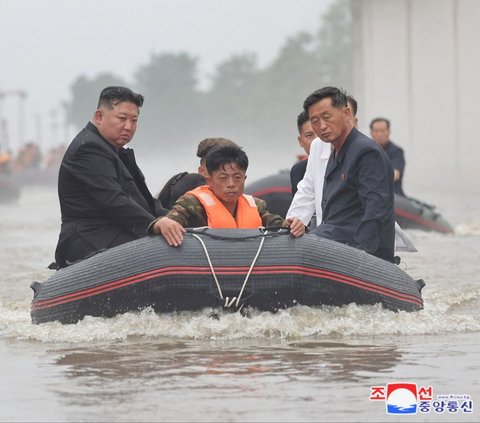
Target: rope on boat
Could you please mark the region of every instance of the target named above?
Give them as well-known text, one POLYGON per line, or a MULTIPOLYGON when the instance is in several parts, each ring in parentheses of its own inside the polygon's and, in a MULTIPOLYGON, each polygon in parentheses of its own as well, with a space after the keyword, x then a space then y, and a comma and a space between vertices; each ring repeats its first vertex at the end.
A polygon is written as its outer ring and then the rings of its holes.
MULTIPOLYGON (((236 307, 238 307, 240 302, 241 297, 250 275, 256 262, 263 247, 264 242, 266 238, 266 236, 263 236, 261 240, 259 247, 250 267, 243 284, 241 289, 236 303, 236 307)), ((265 235, 267 235, 267 231, 265 231, 265 235)))
POLYGON ((211 232, 211 228, 207 226, 200 227, 190 228, 185 228, 187 233, 193 234, 195 233, 204 235, 213 239, 224 240, 247 240, 267 236, 267 231, 269 237, 285 235, 290 233, 290 229, 282 227, 276 226, 272 226, 262 227, 258 228, 259 232, 253 235, 237 236, 234 237, 211 232))
POLYGON ((203 248, 211 271, 215 281, 220 298, 225 300, 224 308, 230 308, 235 302, 235 307, 239 308, 238 307, 245 288, 251 273, 263 247, 268 231, 265 231, 260 243, 259 247, 247 273, 238 296, 230 299, 229 297, 224 298, 221 287, 212 264, 208 250, 204 242, 201 237, 196 234, 192 233, 192 235, 199 241, 203 248))
POLYGON ((210 258, 207 248, 201 237, 196 234, 192 233, 192 236, 196 238, 199 241, 203 248, 206 255, 207 259, 209 265, 216 284, 221 299, 224 299, 222 291, 216 275, 212 264, 210 258))

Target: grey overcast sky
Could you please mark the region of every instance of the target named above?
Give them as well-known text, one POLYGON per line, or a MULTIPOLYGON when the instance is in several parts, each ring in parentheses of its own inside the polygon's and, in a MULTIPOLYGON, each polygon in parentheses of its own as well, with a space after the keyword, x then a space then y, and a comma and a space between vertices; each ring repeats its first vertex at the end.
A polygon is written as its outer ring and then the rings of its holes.
MULTIPOLYGON (((130 81, 139 65, 148 63, 152 54, 167 52, 187 52, 198 58, 201 81, 205 84, 216 66, 233 54, 245 52, 256 53, 260 67, 268 64, 277 54, 287 38, 303 30, 315 33, 319 28, 320 18, 332 0, 89 0, 0 0, 0 50, 1 54, 0 91, 23 90, 27 92, 25 107, 24 139, 31 140, 39 133, 44 147, 61 141, 62 133, 51 128, 53 124, 62 120, 59 104, 70 99, 69 86, 79 75, 94 76, 101 72, 112 72, 130 81)), ((0 105, 0 112, 8 122, 11 148, 17 149, 20 128, 18 95, 8 95, 0 105)))

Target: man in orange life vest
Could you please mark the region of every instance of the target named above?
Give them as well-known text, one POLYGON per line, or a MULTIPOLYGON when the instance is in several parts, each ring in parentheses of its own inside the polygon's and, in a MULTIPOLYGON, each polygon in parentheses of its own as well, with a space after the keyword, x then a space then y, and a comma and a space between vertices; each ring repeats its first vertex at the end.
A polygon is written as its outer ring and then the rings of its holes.
POLYGON ((181 196, 175 203, 167 215, 172 220, 166 219, 158 220, 158 224, 152 227, 162 234, 170 246, 177 246, 181 244, 186 227, 195 227, 208 226, 212 228, 253 228, 273 226, 289 228, 292 235, 296 237, 303 235, 305 231, 305 226, 298 218, 294 217, 286 220, 279 216, 270 213, 264 200, 243 194, 248 164, 248 157, 240 147, 230 146, 215 147, 207 154, 206 163, 207 174, 206 179, 207 184, 194 189, 181 196), (181 224, 182 228, 175 226, 176 221, 181 224))

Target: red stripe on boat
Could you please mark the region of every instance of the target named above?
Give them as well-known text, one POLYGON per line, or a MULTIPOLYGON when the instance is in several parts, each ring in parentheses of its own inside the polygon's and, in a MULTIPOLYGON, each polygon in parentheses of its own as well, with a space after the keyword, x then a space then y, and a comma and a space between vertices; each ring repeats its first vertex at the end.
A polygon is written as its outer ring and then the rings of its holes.
POLYGON ((426 227, 429 227, 440 232, 447 233, 452 233, 451 229, 444 226, 428 220, 420 216, 399 208, 395 208, 395 214, 408 219, 426 227))
MULTIPOLYGON (((62 295, 51 299, 34 301, 31 306, 33 310, 43 309, 83 299, 97 295, 130 285, 143 282, 158 277, 163 277, 173 275, 202 275, 211 274, 211 269, 207 266, 174 266, 170 267, 157 269, 108 282, 98 286, 67 294, 62 295)), ((410 294, 398 292, 389 288, 383 287, 371 282, 365 281, 331 271, 303 266, 259 266, 253 269, 252 274, 257 275, 279 274, 290 275, 302 275, 320 277, 333 281, 352 286, 393 298, 402 301, 423 305, 422 299, 410 294)), ((214 272, 218 275, 245 275, 248 271, 249 267, 231 266, 233 267, 216 267, 214 272)))
POLYGON ((259 197, 273 193, 285 193, 292 194, 291 187, 268 187, 270 188, 261 189, 254 192, 250 195, 256 196, 254 197, 259 197))

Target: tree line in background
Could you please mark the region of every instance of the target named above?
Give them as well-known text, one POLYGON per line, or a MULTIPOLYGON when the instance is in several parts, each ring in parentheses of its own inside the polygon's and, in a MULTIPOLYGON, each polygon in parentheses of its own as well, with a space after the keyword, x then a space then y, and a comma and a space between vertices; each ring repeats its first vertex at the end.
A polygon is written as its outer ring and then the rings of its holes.
POLYGON ((76 129, 82 128, 91 116, 101 89, 110 85, 125 85, 144 95, 145 100, 136 137, 143 140, 134 148, 152 151, 170 146, 174 142, 176 146, 187 145, 189 149, 205 137, 220 136, 231 138, 247 148, 261 141, 263 149, 276 149, 291 145, 296 129, 296 118, 307 95, 316 89, 326 85, 336 85, 353 92, 353 78, 351 74, 353 51, 352 17, 350 0, 336 0, 319 20, 320 29, 298 33, 287 40, 272 63, 262 69, 258 67, 256 55, 252 53, 235 54, 217 66, 207 89, 201 90, 198 83, 197 59, 186 53, 161 53, 152 55, 149 63, 140 66, 135 73, 133 81, 127 81, 111 73, 105 73, 89 79, 84 76, 78 77, 71 86, 72 101, 68 103, 69 121, 76 129))

